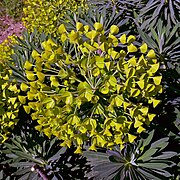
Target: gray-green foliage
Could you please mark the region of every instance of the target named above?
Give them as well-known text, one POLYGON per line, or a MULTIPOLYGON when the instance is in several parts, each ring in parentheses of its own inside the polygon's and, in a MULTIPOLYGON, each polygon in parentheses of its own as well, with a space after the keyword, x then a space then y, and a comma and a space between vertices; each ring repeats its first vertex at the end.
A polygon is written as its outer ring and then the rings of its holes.
POLYGON ((150 27, 150 31, 145 31, 140 27, 138 27, 138 31, 140 35, 144 42, 146 42, 148 45, 150 47, 156 51, 156 52, 159 56, 160 61, 161 61, 167 65, 167 63, 170 63, 174 65, 178 65, 179 64, 180 56, 180 40, 179 33, 180 23, 178 23, 172 27, 168 24, 169 25, 165 25, 163 21, 160 18, 157 22, 156 26, 153 26, 153 24, 150 24, 149 29, 150 27))
POLYGON ((13 137, 6 143, 0 146, 1 149, 0 154, 0 165, 1 169, 0 174, 0 180, 7 180, 12 178, 21 180, 30 179, 38 180, 59 179, 57 180, 66 179, 79 179, 79 177, 84 176, 84 173, 88 170, 88 166, 84 166, 85 162, 86 162, 85 158, 79 155, 74 155, 72 150, 68 150, 64 147, 59 146, 60 141, 55 138, 48 139, 44 136, 36 131, 31 127, 30 128, 26 127, 22 127, 22 129, 26 128, 25 132, 21 130, 21 134, 17 134, 13 137))
POLYGON ((180 11, 180 7, 179 0, 160 0, 162 1, 156 0, 149 0, 145 6, 141 9, 139 15, 139 19, 138 17, 142 29, 149 29, 150 26, 148 25, 150 24, 154 27, 156 27, 159 19, 162 19, 164 23, 169 25, 171 28, 178 23, 179 23, 180 19, 180 15, 179 17, 180 11))
POLYGON ((155 131, 151 131, 148 137, 144 139, 138 141, 132 145, 128 144, 125 147, 121 152, 118 147, 115 147, 114 150, 109 150, 105 153, 101 152, 91 152, 85 151, 84 154, 90 162, 92 166, 92 171, 85 175, 88 177, 93 177, 98 180, 109 180, 113 179, 115 180, 119 179, 121 180, 128 179, 132 180, 136 179, 141 180, 160 180, 165 179, 169 180, 169 179, 173 178, 172 169, 175 165, 171 158, 177 157, 177 153, 172 151, 164 150, 168 145, 170 140, 169 137, 162 138, 154 142, 153 140, 154 132, 155 131))
POLYGON ((73 13, 69 11, 65 16, 68 21, 68 23, 66 20, 62 21, 64 20, 59 21, 64 24, 65 24, 66 27, 68 32, 69 32, 72 30, 76 30, 76 22, 80 22, 91 27, 92 28, 94 27, 94 23, 96 22, 100 22, 102 24, 105 31, 105 35, 107 35, 109 33, 110 27, 114 24, 116 24, 119 28, 120 26, 120 30, 118 34, 122 34, 124 33, 126 34, 130 32, 130 30, 126 28, 127 22, 128 24, 128 19, 126 19, 121 16, 122 14, 122 12, 116 12, 116 10, 115 9, 111 9, 113 10, 109 12, 105 7, 101 10, 99 11, 96 9, 94 9, 90 6, 88 10, 88 11, 83 14, 81 13, 82 11, 82 9, 78 9, 80 10, 76 13, 73 13))
POLYGON ((24 64, 26 60, 27 60, 32 63, 34 61, 31 55, 33 50, 37 50, 35 51, 40 52, 42 51, 41 47, 41 43, 45 40, 46 40, 46 35, 43 33, 39 34, 35 29, 33 33, 29 33, 26 31, 24 31, 21 38, 17 37, 16 36, 17 43, 12 46, 12 48, 14 52, 11 56, 11 61, 9 61, 9 66, 13 73, 13 78, 15 78, 18 82, 23 82, 27 81, 27 78, 25 77, 24 64))

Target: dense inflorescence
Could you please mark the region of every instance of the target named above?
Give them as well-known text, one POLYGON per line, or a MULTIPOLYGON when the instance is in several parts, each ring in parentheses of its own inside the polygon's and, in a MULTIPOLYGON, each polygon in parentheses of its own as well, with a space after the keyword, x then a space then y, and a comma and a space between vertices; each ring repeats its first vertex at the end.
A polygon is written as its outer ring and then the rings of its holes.
POLYGON ((78 147, 76 152, 80 152, 84 142, 91 139, 92 145, 90 149, 95 150, 97 146, 110 148, 117 144, 122 145, 126 142, 133 142, 137 135, 146 129, 146 128, 156 115, 149 111, 150 106, 156 107, 160 101, 156 99, 156 95, 162 92, 161 80, 161 76, 157 74, 160 64, 156 61, 156 56, 153 50, 148 50, 147 44, 143 44, 139 47, 135 46, 134 41, 136 40, 135 36, 123 34, 120 38, 115 37, 120 29, 115 25, 111 26, 108 36, 104 36, 103 26, 99 23, 95 23, 93 29, 78 22, 76 25, 76 31, 67 32, 63 23, 59 28, 62 44, 57 44, 51 39, 42 43, 43 51, 38 53, 35 49, 31 54, 35 61, 33 64, 27 60, 24 66, 28 82, 21 83, 21 90, 28 94, 20 98, 21 103, 25 104, 24 108, 27 113, 31 113, 32 119, 37 120, 39 124, 36 129, 43 132, 50 138, 52 134, 64 141, 61 145, 70 147, 73 143, 78 147), (67 53, 65 49, 65 43, 71 44, 74 48, 74 53, 67 53), (115 50, 119 43, 124 44, 126 48, 115 50), (136 129, 136 134, 131 132, 131 128, 136 129))
POLYGON ((85 0, 75 1, 77 0, 50 0, 52 1, 46 0, 28 0, 26 1, 25 2, 25 6, 23 10, 24 12, 24 16, 22 19, 25 25, 30 32, 32 32, 35 28, 40 32, 44 32, 47 34, 53 34, 55 37, 57 34, 57 27, 58 27, 60 23, 60 19, 62 19, 67 12, 68 10, 75 11, 80 7, 86 7, 85 0))

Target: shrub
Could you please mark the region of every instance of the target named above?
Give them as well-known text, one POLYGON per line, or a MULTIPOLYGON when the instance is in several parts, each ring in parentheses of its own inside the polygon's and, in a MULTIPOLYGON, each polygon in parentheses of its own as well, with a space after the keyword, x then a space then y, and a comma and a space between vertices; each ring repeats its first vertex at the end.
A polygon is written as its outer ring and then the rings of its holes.
POLYGON ((156 56, 153 50, 148 50, 147 45, 143 44, 139 47, 135 47, 135 37, 131 35, 127 37, 125 34, 118 38, 114 35, 119 31, 118 27, 114 25, 110 27, 110 32, 107 37, 104 34, 103 26, 99 23, 94 23, 94 29, 90 29, 89 26, 85 26, 80 23, 76 23, 77 31, 67 32, 65 26, 61 25, 59 28, 62 43, 60 46, 51 39, 42 43, 43 51, 38 52, 34 49, 32 56, 35 62, 26 61, 24 66, 28 82, 21 83, 21 90, 28 93, 20 99, 26 112, 31 114, 32 119, 36 120, 39 124, 36 129, 43 132, 50 138, 53 134, 64 142, 60 145, 69 147, 74 143, 77 147, 76 153, 81 152, 82 144, 90 139, 92 143, 91 150, 96 150, 96 146, 111 148, 116 144, 122 145, 126 142, 133 142, 137 135, 146 129, 146 125, 149 125, 156 115, 151 113, 151 108, 157 106, 160 101, 156 99, 156 95, 162 92, 161 81, 161 76, 157 74, 159 68, 159 64, 156 59, 156 56), (124 51, 122 48, 118 49, 120 43, 124 45, 124 51), (66 47, 72 50, 67 52, 66 47))
POLYGON ((0 44, 0 52, 1 56, 0 57, 0 61, 3 62, 7 61, 11 59, 11 55, 12 55, 14 51, 13 50, 10 46, 14 43, 16 42, 14 38, 14 36, 9 36, 6 40, 2 41, 4 42, 0 44))

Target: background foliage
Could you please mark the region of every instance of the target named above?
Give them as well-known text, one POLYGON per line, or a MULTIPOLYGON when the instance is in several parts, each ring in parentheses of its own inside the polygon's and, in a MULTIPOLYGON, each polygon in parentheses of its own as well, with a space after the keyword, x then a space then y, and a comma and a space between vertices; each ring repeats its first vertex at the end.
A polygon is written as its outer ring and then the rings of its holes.
POLYGON ((22 14, 24 3, 24 1, 22 0, 2 0, 0 3, 0 16, 9 15, 14 18, 14 19, 18 21, 21 20, 23 13, 22 14))
POLYGON ((40 33, 41 32, 43 31, 47 34, 51 34, 55 36, 57 36, 57 27, 60 25, 59 20, 63 18, 66 13, 67 10, 77 11, 78 7, 84 7, 85 9, 85 0, 75 1, 77 0, 54 0, 49 2, 48 0, 29 0, 24 2, 25 4, 24 9, 23 7, 24 16, 22 19, 29 32, 32 32, 36 27, 40 33))

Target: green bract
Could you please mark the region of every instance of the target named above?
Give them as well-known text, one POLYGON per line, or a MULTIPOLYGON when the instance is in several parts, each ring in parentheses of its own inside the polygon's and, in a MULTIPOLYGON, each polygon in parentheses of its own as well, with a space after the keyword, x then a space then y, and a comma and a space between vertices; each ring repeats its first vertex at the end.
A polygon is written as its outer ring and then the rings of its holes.
POLYGON ((34 65, 27 61, 24 66, 28 82, 20 84, 21 90, 27 92, 27 96, 21 97, 22 102, 28 101, 24 108, 27 113, 31 113, 32 118, 40 124, 35 128, 45 133, 49 137, 53 134, 64 142, 60 145, 69 147, 74 143, 77 147, 76 153, 80 153, 83 143, 90 139, 92 145, 90 150, 96 150, 96 146, 111 148, 118 143, 122 148, 124 143, 128 142, 132 143, 140 133, 146 129, 146 125, 149 125, 155 116, 150 111, 150 106, 156 107, 160 101, 156 99, 156 95, 162 92, 161 80, 161 76, 156 74, 159 68, 159 64, 156 59, 156 56, 153 50, 148 51, 146 43, 139 47, 134 44, 135 36, 127 36, 123 35, 119 38, 114 35, 117 30, 116 26, 113 26, 108 36, 104 36, 104 32, 100 25, 96 23, 93 29, 87 29, 81 24, 77 24, 77 31, 73 30, 70 33, 66 32, 65 27, 60 28, 61 39, 65 39, 62 44, 57 44, 51 39, 42 43, 44 50, 41 54, 34 50, 31 54, 35 61, 34 65), (67 54, 64 43, 68 43, 75 48, 72 52, 67 54), (117 49, 120 43, 125 45, 124 49, 117 49))
POLYGON ((0 143, 5 141, 8 137, 9 131, 11 129, 17 124, 18 120, 17 118, 19 110, 20 103, 18 101, 17 97, 19 93, 20 90, 18 88, 16 84, 16 82, 10 82, 9 79, 12 72, 3 64, 6 64, 0 61, 0 143))

